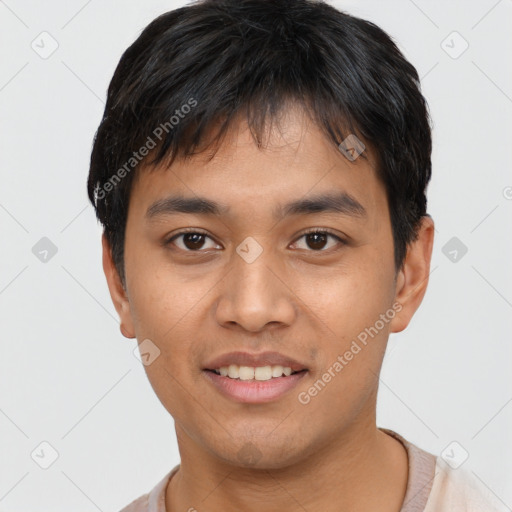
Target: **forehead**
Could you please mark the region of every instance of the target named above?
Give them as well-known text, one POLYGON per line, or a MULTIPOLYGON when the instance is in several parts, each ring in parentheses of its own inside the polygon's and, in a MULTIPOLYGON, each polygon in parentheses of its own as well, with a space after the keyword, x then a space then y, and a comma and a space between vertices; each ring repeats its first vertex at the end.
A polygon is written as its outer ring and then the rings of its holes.
POLYGON ((247 124, 243 122, 233 125, 215 151, 206 151, 185 159, 176 159, 170 168, 164 164, 139 170, 131 190, 130 209, 136 209, 139 215, 147 216, 149 210, 167 198, 176 196, 188 198, 200 197, 217 203, 221 214, 228 216, 257 214, 261 208, 274 217, 279 214, 282 205, 289 204, 291 199, 314 197, 341 192, 358 202, 369 213, 387 207, 385 190, 376 173, 375 159, 368 145, 363 156, 351 161, 337 148, 313 122, 299 110, 289 110, 279 123, 271 127, 262 146, 258 147, 247 124))

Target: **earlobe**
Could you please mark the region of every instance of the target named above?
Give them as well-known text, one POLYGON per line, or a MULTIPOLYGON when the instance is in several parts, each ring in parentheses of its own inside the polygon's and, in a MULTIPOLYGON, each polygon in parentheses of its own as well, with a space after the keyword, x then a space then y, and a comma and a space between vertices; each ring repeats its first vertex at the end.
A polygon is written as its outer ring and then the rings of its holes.
POLYGON ((401 304, 401 308, 391 323, 390 332, 398 332, 402 331, 406 328, 422 301, 426 291, 428 283, 430 271, 430 266, 434 237, 434 223, 431 217, 428 215, 423 217, 418 232, 417 239, 409 244, 406 257, 403 265, 397 276, 395 294, 395 301, 401 304))
POLYGON ((112 301, 117 312, 120 318, 120 330, 124 337, 132 339, 136 337, 133 325, 130 304, 116 267, 113 261, 111 248, 106 238, 105 233, 102 236, 102 245, 103 253, 102 258, 103 268, 112 301))

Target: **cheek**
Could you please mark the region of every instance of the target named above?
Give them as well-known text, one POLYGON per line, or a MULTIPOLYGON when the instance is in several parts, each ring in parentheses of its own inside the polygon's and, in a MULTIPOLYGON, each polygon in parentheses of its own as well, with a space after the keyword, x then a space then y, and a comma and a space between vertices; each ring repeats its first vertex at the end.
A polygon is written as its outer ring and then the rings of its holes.
POLYGON ((190 399, 194 381, 199 375, 199 365, 196 372, 196 363, 199 359, 197 347, 201 340, 198 336, 201 320, 197 318, 202 298, 207 292, 197 285, 182 283, 176 279, 176 273, 158 270, 151 272, 141 272, 136 276, 132 276, 131 285, 134 291, 130 300, 136 335, 139 342, 148 338, 158 347, 159 355, 151 364, 144 367, 149 381, 159 399, 171 415, 181 418, 193 415, 198 403, 190 399))
POLYGON ((354 407, 374 389, 386 346, 390 325, 395 312, 392 308, 393 294, 393 260, 383 261, 373 249, 368 249, 364 258, 360 258, 352 265, 348 265, 313 289, 322 291, 318 293, 304 286, 304 293, 308 293, 308 301, 323 331, 320 337, 322 357, 320 366, 314 380, 320 379, 319 387, 323 389, 322 382, 329 381, 315 407, 330 407, 329 403, 335 404, 341 410, 347 411, 354 407))
POLYGON ((307 305, 331 332, 331 336, 343 340, 348 340, 359 333, 363 329, 372 325, 378 320, 381 313, 385 313, 391 306, 394 295, 393 276, 391 264, 386 264, 377 258, 360 257, 355 261, 337 269, 319 279, 310 280, 308 277, 298 276, 298 283, 302 283, 298 294, 307 305))
POLYGON ((188 315, 192 314, 204 295, 209 280, 191 280, 171 264, 163 251, 131 247, 129 251, 127 243, 126 258, 126 272, 128 279, 127 283, 130 301, 130 305, 137 338, 146 337, 158 339, 166 338, 172 332, 182 319, 186 319, 188 315))
POLYGON ((215 286, 215 281, 210 274, 201 279, 189 279, 175 269, 161 264, 160 266, 134 261, 132 266, 138 270, 130 274, 129 290, 134 290, 130 295, 130 305, 136 336, 139 342, 148 338, 158 347, 160 354, 153 364, 145 368, 153 387, 162 389, 157 392, 159 396, 169 388, 179 387, 178 383, 189 382, 191 378, 191 366, 194 379, 198 377, 199 362, 201 359, 200 348, 205 339, 200 337, 205 332, 201 329, 208 323, 209 313, 206 304, 210 297, 208 293, 215 286))
POLYGON ((315 324, 323 331, 318 337, 320 358, 319 365, 307 385, 301 388, 302 396, 301 407, 324 424, 327 429, 335 429, 342 422, 349 422, 361 412, 361 408, 367 407, 371 408, 376 393, 379 374, 387 341, 389 328, 392 317, 388 316, 384 322, 380 316, 390 310, 389 278, 382 274, 376 267, 369 265, 364 272, 347 273, 338 279, 329 281, 329 286, 324 286, 321 294, 316 300, 314 312, 318 320, 315 324))

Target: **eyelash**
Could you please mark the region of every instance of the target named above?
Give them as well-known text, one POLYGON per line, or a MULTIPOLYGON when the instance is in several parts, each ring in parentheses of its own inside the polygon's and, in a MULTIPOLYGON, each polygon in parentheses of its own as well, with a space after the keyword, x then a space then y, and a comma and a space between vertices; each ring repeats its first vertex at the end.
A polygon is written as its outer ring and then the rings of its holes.
MULTIPOLYGON (((327 228, 310 228, 303 232, 295 239, 294 243, 295 243, 306 235, 315 233, 322 234, 326 234, 332 237, 338 241, 341 245, 345 245, 348 243, 346 241, 337 235, 331 230, 327 228)), ((183 235, 191 233, 203 235, 215 241, 207 232, 198 228, 188 228, 174 234, 169 238, 164 241, 164 245, 167 246, 171 244, 174 240, 183 235)), ((330 252, 333 248, 325 250, 324 249, 316 250, 309 249, 308 252, 320 253, 323 252, 330 252)), ((200 253, 205 251, 200 249, 195 251, 191 250, 179 249, 185 252, 194 253, 200 253)))

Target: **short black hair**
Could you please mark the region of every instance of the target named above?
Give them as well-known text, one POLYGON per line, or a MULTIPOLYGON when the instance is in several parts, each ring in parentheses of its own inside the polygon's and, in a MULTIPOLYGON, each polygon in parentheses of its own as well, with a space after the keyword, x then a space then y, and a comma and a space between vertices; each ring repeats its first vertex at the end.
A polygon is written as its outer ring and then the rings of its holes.
POLYGON ((419 77, 415 67, 405 58, 389 35, 373 23, 345 13, 321 1, 309 0, 203 0, 161 15, 152 21, 121 57, 109 86, 104 114, 94 139, 88 181, 88 194, 112 251, 114 263, 124 285, 124 240, 131 186, 142 161, 151 165, 193 155, 219 143, 231 124, 245 118, 259 148, 268 120, 275 120, 289 101, 298 102, 332 142, 338 146, 352 132, 374 151, 378 165, 376 171, 386 190, 393 234, 395 267, 397 271, 402 267, 409 243, 416 240, 421 217, 426 215, 426 188, 431 176, 431 128, 427 102, 421 93, 419 77))

